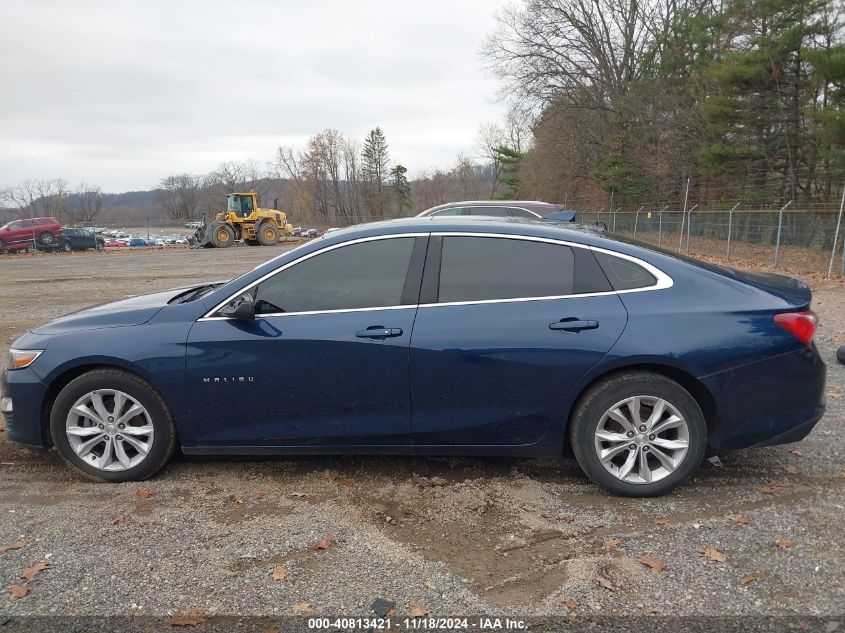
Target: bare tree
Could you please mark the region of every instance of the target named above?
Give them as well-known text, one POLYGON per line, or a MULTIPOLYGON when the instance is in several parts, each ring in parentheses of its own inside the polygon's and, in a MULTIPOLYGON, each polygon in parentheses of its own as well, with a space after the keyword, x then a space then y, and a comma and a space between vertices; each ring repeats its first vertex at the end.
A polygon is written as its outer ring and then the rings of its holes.
POLYGON ((201 209, 202 191, 200 177, 184 173, 166 177, 161 182, 161 187, 157 192, 158 204, 163 214, 167 217, 174 220, 183 220, 197 218, 201 209))
POLYGON ((82 224, 91 224, 99 216, 102 209, 102 193, 99 187, 92 187, 82 183, 77 189, 75 196, 78 203, 78 207, 71 209, 69 215, 71 221, 82 224))

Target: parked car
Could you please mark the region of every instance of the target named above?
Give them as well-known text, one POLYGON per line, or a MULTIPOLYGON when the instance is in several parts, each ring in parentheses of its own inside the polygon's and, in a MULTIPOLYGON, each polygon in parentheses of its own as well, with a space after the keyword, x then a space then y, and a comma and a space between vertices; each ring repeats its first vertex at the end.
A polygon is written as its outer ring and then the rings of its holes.
POLYGON ((61 229, 61 234, 59 240, 59 248, 67 252, 75 250, 80 250, 95 249, 99 250, 103 249, 106 241, 104 238, 96 235, 90 230, 82 228, 68 228, 66 227, 61 229))
POLYGON ((554 204, 538 201, 496 200, 488 200, 486 201, 472 201, 452 202, 436 206, 419 213, 417 217, 470 216, 537 219, 546 218, 567 221, 575 221, 576 212, 566 209, 564 205, 554 204))
POLYGON ((706 455, 717 451, 798 441, 808 434, 824 412, 825 366, 812 340, 816 325, 808 286, 789 277, 722 268, 584 227, 455 217, 451 220, 406 219, 347 228, 290 250, 230 282, 197 286, 131 298, 73 313, 26 333, 14 342, 2 386, 7 438, 33 447, 54 448, 74 470, 99 481, 143 480, 161 469, 178 447, 188 454, 255 454, 340 453, 559 456, 570 446, 585 473, 598 484, 621 495, 648 496, 664 493, 688 479, 706 455), (278 399, 278 384, 299 398, 278 399))
POLYGON ((127 247, 129 246, 128 242, 123 240, 119 240, 115 238, 105 241, 104 248, 116 248, 127 247))
POLYGON ((145 247, 149 245, 147 240, 143 238, 136 237, 132 237, 128 239, 129 246, 134 247, 145 247))
POLYGON ((55 248, 58 244, 61 233, 61 225, 54 217, 38 217, 8 222, 0 228, 0 252, 6 252, 31 248, 31 247, 49 249, 55 248))
POLYGON ((320 233, 319 229, 313 228, 309 229, 306 229, 301 232, 301 236, 303 237, 310 238, 317 237, 320 233))
POLYGON ((199 228, 203 225, 203 221, 189 221, 184 224, 184 227, 190 229, 195 229, 199 228))

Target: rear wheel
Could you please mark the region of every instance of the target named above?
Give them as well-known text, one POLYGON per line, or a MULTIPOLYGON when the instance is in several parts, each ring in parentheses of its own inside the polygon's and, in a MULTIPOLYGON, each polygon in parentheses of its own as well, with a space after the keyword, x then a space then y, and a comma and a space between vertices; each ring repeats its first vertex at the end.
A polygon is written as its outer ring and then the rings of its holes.
POLYGON ((75 470, 89 479, 112 482, 139 481, 152 476, 169 460, 176 447, 176 432, 167 407, 155 390, 141 378, 119 370, 103 369, 89 372, 70 382, 59 394, 51 410, 50 429, 54 446, 64 461, 75 470))
POLYGON ((260 244, 264 246, 275 245, 279 240, 279 232, 276 226, 271 221, 265 221, 258 227, 257 234, 257 239, 260 244))
POLYGON ((569 435, 572 448, 578 463, 592 481, 609 491, 623 496, 644 497, 665 494, 688 479, 703 459, 707 440, 706 422, 697 402, 681 385, 659 374, 641 371, 620 373, 592 387, 578 402, 572 416, 569 435))
POLYGON ((53 234, 48 231, 43 231, 38 237, 38 243, 46 247, 53 247, 56 243, 56 238, 53 234))
POLYGON ((234 230, 229 226, 225 224, 218 224, 211 227, 211 240, 214 246, 220 248, 224 248, 232 246, 234 242, 235 236, 234 230))
POLYGON ((70 252, 72 251, 72 247, 69 241, 64 241, 62 245, 62 250, 65 252, 70 252))

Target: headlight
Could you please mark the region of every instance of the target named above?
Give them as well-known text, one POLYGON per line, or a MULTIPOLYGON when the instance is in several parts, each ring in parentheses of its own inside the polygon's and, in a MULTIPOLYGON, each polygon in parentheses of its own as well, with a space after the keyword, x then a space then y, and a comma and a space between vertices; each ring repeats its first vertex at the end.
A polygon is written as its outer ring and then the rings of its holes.
POLYGON ((43 350, 25 350, 9 349, 9 361, 7 366, 9 370, 13 370, 25 368, 31 365, 43 352, 43 350))

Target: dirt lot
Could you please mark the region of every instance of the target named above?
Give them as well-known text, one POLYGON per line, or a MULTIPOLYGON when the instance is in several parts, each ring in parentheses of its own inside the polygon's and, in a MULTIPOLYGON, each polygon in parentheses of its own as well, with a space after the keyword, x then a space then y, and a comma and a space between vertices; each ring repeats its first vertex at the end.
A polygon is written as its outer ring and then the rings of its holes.
MULTIPOLYGON (((817 341, 828 365, 829 412, 810 436, 799 444, 722 455, 722 467, 705 464, 689 484, 664 499, 632 500, 608 496, 584 479, 573 460, 378 457, 336 458, 216 459, 180 458, 147 484, 151 497, 138 497, 138 484, 100 485, 83 481, 66 469, 55 455, 25 451, 0 436, 0 545, 24 539, 25 546, 0 554, 0 614, 85 615, 171 614, 197 608, 205 614, 287 614, 312 608, 318 614, 370 615, 376 597, 396 602, 397 616, 407 615, 413 600, 434 614, 589 615, 842 615, 845 611, 845 473, 841 455, 845 452, 845 368, 834 361, 835 346, 845 341, 845 284, 809 277, 822 323, 817 341), (22 583, 20 571, 42 559, 52 564, 28 582, 29 594, 16 600, 5 588, 22 583), (655 574, 637 557, 658 558, 666 567, 655 574), (332 536, 328 549, 314 549, 316 541, 332 536)), ((234 248, 224 251, 171 250, 0 257, 0 353, 23 330, 82 306, 194 282, 228 278, 275 254, 279 249, 234 248)))

